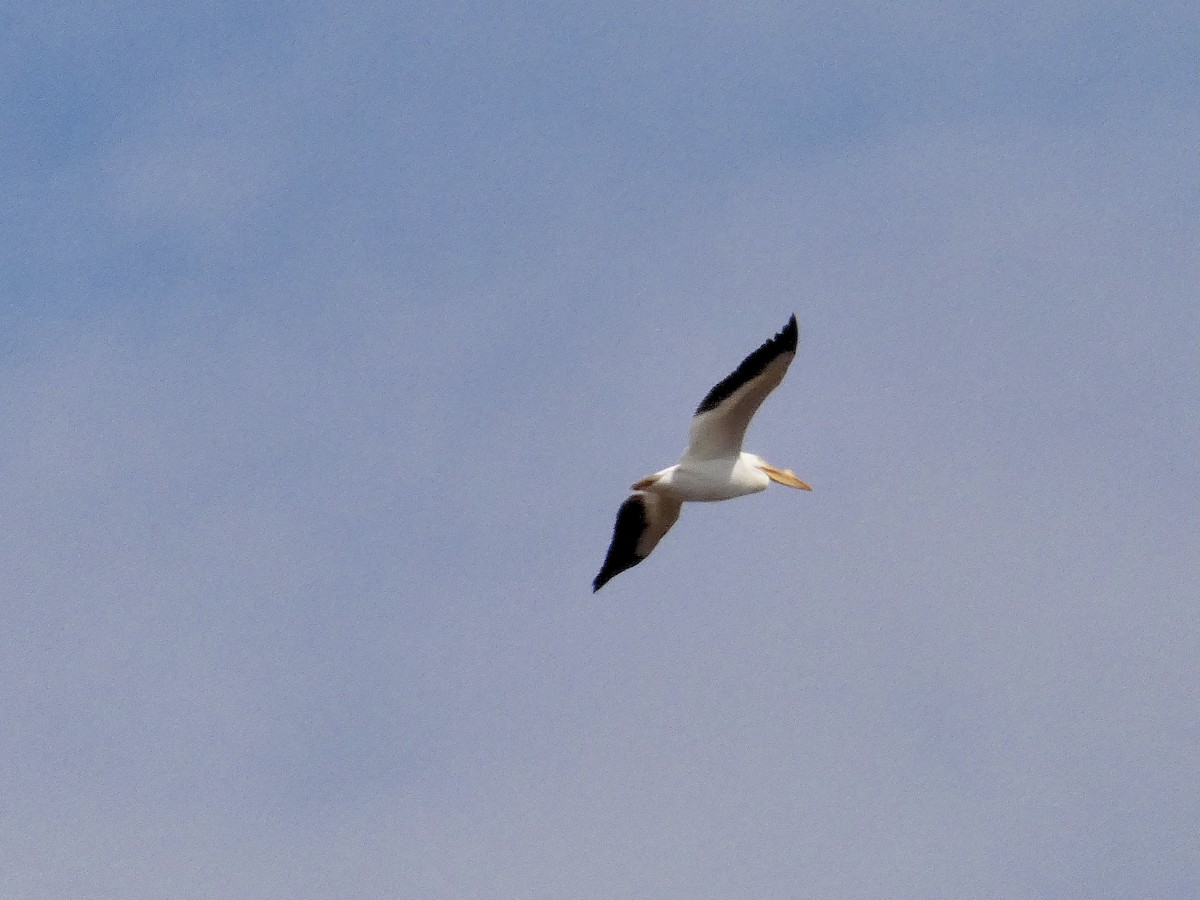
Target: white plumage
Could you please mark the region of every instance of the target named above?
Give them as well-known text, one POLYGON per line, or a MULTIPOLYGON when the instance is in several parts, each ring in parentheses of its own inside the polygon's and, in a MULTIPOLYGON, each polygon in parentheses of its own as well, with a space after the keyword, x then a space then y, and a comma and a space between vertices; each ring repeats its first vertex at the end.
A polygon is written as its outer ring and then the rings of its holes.
POLYGON ((783 329, 751 354, 729 375, 712 389, 698 407, 692 419, 689 444, 679 463, 640 480, 632 486, 633 492, 620 507, 608 553, 592 587, 595 592, 617 574, 643 561, 677 520, 683 501, 721 501, 764 490, 771 481, 805 490, 812 489, 789 470, 778 469, 756 455, 740 450, 749 422, 768 394, 781 382, 797 350, 798 329, 794 314, 783 329))

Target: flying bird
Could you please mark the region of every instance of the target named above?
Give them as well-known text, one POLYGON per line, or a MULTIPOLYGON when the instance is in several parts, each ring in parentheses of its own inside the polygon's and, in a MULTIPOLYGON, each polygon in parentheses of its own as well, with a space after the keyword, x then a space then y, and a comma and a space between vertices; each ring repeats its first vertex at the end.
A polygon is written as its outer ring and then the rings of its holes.
POLYGON ((769 393, 780 384, 797 350, 798 328, 793 314, 783 329, 753 352, 728 376, 711 389, 692 416, 689 445, 678 463, 635 482, 618 512, 611 542, 603 566, 593 582, 594 593, 619 573, 642 562, 675 523, 684 501, 721 501, 765 490, 771 481, 802 490, 813 490, 790 470, 775 468, 757 455, 740 450, 749 422, 769 393))

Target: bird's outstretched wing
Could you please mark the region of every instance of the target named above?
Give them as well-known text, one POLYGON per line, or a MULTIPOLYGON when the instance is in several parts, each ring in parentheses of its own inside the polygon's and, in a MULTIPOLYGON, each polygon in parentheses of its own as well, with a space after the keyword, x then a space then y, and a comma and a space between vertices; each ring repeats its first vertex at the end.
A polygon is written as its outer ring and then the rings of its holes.
POLYGON ((678 518, 682 502, 658 493, 638 491, 629 496, 619 508, 610 545, 602 567, 593 582, 593 592, 597 591, 613 577, 623 571, 636 565, 645 559, 678 518))
POLYGON ((796 353, 798 342, 798 327, 794 314, 783 329, 753 352, 728 376, 712 388, 696 410, 690 426, 690 441, 684 459, 701 460, 738 456, 750 420, 770 392, 779 385, 796 353))

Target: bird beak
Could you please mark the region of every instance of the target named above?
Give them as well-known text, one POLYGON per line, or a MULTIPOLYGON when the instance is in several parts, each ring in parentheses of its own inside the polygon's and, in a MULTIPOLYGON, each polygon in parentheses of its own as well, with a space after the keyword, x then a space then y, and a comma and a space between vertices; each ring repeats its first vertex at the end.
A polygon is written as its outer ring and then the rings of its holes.
POLYGON ((772 481, 791 487, 808 491, 812 491, 811 486, 799 479, 794 473, 789 470, 782 470, 767 464, 762 464, 762 469, 772 481))

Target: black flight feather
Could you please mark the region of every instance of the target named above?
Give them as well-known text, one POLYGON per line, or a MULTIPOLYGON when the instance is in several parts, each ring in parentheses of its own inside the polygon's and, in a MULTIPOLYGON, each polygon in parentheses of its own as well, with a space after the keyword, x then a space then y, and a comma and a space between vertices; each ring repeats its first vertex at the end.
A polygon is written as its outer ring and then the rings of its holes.
POLYGON ((619 573, 640 563, 645 557, 637 554, 636 550, 639 539, 647 527, 646 507, 642 496, 635 494, 625 500, 619 509, 614 527, 612 540, 602 567, 593 582, 593 592, 598 591, 606 582, 619 573))
POLYGON ((695 415, 714 409, 746 383, 761 374, 772 361, 782 354, 796 351, 798 343, 798 328, 794 313, 783 329, 753 352, 727 377, 717 384, 707 395, 696 410, 695 415))

